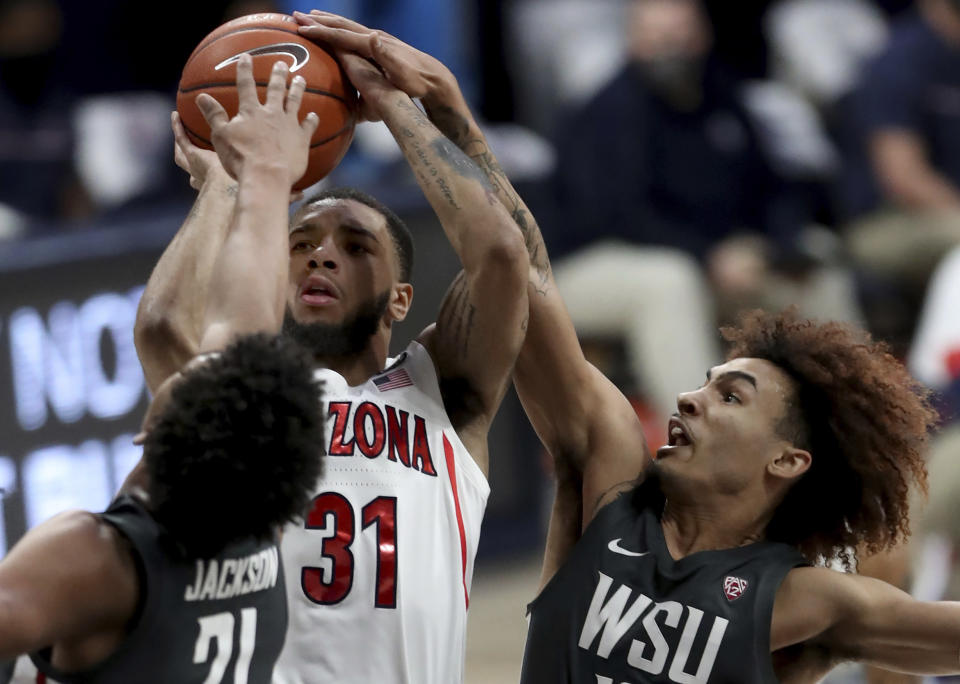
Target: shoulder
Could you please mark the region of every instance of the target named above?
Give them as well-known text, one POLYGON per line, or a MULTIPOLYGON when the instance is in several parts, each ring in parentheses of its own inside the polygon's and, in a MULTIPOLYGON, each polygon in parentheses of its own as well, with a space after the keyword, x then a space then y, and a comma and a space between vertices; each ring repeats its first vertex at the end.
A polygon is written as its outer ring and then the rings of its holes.
POLYGON ((55 546, 62 550, 81 549, 97 552, 112 549, 121 535, 110 525, 103 520, 100 515, 81 510, 75 510, 61 513, 48 520, 33 530, 24 539, 34 546, 55 546))
POLYGON ((62 513, 45 523, 38 531, 42 536, 40 543, 61 558, 70 558, 70 575, 79 579, 85 577, 98 584, 101 580, 116 581, 129 576, 135 576, 134 552, 129 540, 116 526, 106 521, 101 515, 79 510, 62 513))

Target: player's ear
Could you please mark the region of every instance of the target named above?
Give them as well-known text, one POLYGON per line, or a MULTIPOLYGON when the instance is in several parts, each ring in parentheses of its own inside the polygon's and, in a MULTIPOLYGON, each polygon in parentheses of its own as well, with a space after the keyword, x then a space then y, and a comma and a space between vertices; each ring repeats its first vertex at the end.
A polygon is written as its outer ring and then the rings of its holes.
POLYGON ((797 478, 807 472, 812 464, 812 456, 808 451, 792 447, 785 447, 777 457, 768 464, 768 473, 776 477, 784 479, 792 479, 797 478))
POLYGON ((413 288, 411 284, 407 283, 397 283, 392 288, 390 300, 388 304, 388 313, 391 320, 398 322, 404 320, 411 306, 413 297, 413 288))

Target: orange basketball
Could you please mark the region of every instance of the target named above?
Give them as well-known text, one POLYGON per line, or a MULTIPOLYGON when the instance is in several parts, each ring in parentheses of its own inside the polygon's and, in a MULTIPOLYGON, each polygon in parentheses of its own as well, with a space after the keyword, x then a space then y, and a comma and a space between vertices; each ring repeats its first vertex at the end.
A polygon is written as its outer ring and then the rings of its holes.
POLYGON ((283 58, 290 66, 290 78, 300 74, 307 82, 300 113, 301 121, 311 110, 319 116, 319 125, 312 138, 308 166, 304 175, 293 187, 298 190, 310 186, 328 174, 341 160, 352 140, 357 112, 357 94, 333 55, 321 46, 300 35, 297 30, 299 25, 293 17, 281 14, 264 13, 244 16, 223 24, 207 36, 192 53, 183 69, 177 96, 177 109, 186 132, 194 144, 211 150, 210 129, 195 102, 196 95, 205 92, 217 99, 231 117, 238 112, 238 97, 236 87, 236 63, 242 53, 251 53, 254 77, 261 102, 265 101, 265 92, 274 63, 283 58))

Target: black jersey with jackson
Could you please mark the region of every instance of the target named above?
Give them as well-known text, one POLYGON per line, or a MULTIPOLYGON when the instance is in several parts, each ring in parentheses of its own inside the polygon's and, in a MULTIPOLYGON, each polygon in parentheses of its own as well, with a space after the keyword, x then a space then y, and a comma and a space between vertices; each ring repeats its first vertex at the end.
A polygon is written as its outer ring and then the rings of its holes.
POLYGON ((273 541, 263 542, 251 539, 229 545, 217 556, 207 559, 186 559, 165 530, 135 498, 121 495, 101 517, 127 538, 139 569, 140 601, 137 614, 124 640, 112 654, 95 666, 81 672, 63 672, 52 666, 50 648, 30 656, 39 670, 60 683, 140 684, 221 682, 225 684, 268 684, 271 679, 273 667, 283 645, 287 624, 287 610, 283 574, 277 546, 273 541))
POLYGON ((520 684, 621 684, 628 683, 727 684, 764 684, 777 682, 771 659, 770 628, 775 594, 788 571, 806 562, 796 549, 781 543, 759 542, 733 549, 702 551, 674 561, 668 550, 657 510, 634 492, 620 496, 597 513, 561 568, 529 607, 529 627, 520 684))

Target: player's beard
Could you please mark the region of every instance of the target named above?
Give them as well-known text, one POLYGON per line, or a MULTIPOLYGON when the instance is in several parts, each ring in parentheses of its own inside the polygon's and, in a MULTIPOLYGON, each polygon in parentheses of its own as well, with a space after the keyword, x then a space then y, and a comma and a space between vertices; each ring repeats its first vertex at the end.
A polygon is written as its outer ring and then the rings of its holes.
POLYGON ((344 358, 356 355, 365 350, 371 338, 376 332, 389 303, 390 290, 361 303, 356 312, 340 323, 302 323, 295 320, 289 306, 286 310, 282 330, 284 335, 292 339, 305 348, 317 358, 344 358))

